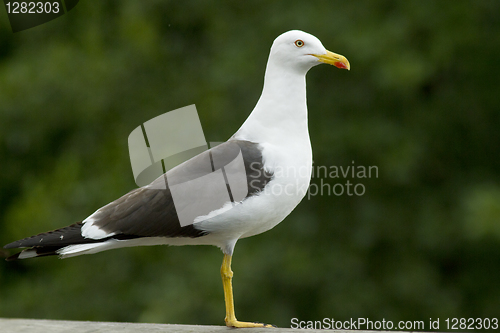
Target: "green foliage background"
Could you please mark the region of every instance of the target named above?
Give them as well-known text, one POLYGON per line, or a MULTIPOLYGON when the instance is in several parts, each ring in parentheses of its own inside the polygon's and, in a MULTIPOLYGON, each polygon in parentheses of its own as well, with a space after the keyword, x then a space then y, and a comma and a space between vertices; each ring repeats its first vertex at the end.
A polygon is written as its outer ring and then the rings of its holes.
MULTIPOLYGON (((239 319, 266 322, 288 327, 293 316, 303 320, 366 318, 373 320, 425 320, 441 318, 455 317, 498 317, 500 312, 500 16, 500 1, 167 1, 83 1, 71 12, 49 23, 13 35, 5 11, 0 9, 0 244, 81 221, 98 208, 135 187, 128 156, 127 136, 139 124, 165 112, 196 103, 208 141, 226 141, 248 116, 260 94, 268 51, 276 35, 297 28, 320 37, 326 48, 344 55, 351 61, 351 72, 324 65, 312 69, 307 77, 310 130, 316 166, 378 166, 379 178, 349 180, 367 187, 364 196, 328 195, 307 197, 287 219, 270 232, 238 242, 233 261, 236 313, 239 319)), ((224 306, 219 270, 223 254, 214 247, 149 247, 117 250, 60 261, 56 257, 0 263, 0 317, 200 324, 223 324, 224 306)), ((346 179, 314 179, 313 183, 345 183, 346 179)))

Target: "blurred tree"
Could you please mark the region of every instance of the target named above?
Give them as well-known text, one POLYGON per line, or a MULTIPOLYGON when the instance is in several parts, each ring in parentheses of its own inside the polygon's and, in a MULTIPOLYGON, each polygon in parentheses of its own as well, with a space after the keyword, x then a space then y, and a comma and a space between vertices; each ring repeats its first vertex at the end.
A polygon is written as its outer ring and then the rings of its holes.
MULTIPOLYGON (((237 2, 226 0, 213 3, 198 1, 84 1, 65 16, 38 27, 12 35, 5 12, 0 15, 0 243, 5 244, 19 238, 80 221, 96 209, 135 187, 127 153, 127 135, 139 124, 164 112, 196 103, 208 141, 225 141, 247 117, 260 94, 268 51, 274 38, 285 30, 300 29, 316 35, 328 49, 345 55, 353 65, 350 73, 327 67, 313 68, 307 77, 310 127, 316 166, 377 166, 378 178, 312 178, 322 193, 311 195, 280 225, 265 234, 238 242, 234 263, 236 308, 242 320, 258 320, 288 327, 293 316, 306 320, 368 318, 375 320, 427 320, 431 318, 498 316, 500 304, 500 162, 499 101, 500 5, 498 1, 461 1, 450 2, 412 1, 257 1, 237 2), (364 184, 366 191, 361 197, 326 193, 327 186, 347 182, 364 184)), ((219 271, 222 256, 217 248, 201 247, 168 248, 154 247, 118 250, 61 261, 49 258, 0 264, 0 316, 86 320, 163 322, 194 324, 222 324, 224 309, 219 271)))

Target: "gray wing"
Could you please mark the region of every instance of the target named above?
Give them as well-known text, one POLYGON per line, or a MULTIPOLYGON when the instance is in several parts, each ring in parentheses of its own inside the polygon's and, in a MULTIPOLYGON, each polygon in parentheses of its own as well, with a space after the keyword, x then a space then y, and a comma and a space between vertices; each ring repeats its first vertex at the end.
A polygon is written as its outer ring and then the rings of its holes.
MULTIPOLYGON (((231 140, 200 154, 170 170, 147 187, 136 189, 103 207, 89 217, 94 225, 107 235, 98 239, 81 236, 83 223, 77 223, 64 228, 40 234, 10 243, 4 248, 34 247, 37 251, 38 256, 56 254, 57 250, 68 245, 101 242, 111 239, 128 239, 144 237, 200 237, 206 235, 206 231, 198 229, 195 224, 181 225, 172 194, 171 187, 204 177, 220 169, 226 169, 225 173, 226 179, 231 178, 230 163, 241 153, 247 186, 247 190, 242 200, 260 192, 273 177, 271 173, 265 171, 261 150, 258 144, 253 142, 237 140, 231 140)), ((228 185, 230 200, 235 200, 228 185)), ((205 184, 209 189, 212 184, 205 184)), ((14 255, 11 260, 18 259, 14 255)))
POLYGON ((258 144, 252 142, 239 140, 230 140, 200 154, 172 169, 157 179, 147 187, 134 190, 102 208, 92 216, 94 225, 109 234, 122 234, 143 237, 198 237, 207 234, 203 230, 199 230, 193 224, 196 213, 190 221, 182 223, 179 218, 181 206, 178 201, 174 204, 175 191, 180 192, 177 196, 185 196, 192 195, 194 190, 198 196, 198 201, 204 201, 208 212, 222 207, 224 200, 220 201, 213 199, 221 192, 228 191, 228 198, 232 201, 241 201, 260 192, 272 178, 272 174, 264 170, 261 149, 258 144), (237 191, 229 186, 237 171, 231 172, 231 164, 236 158, 241 155, 243 170, 243 177, 245 192, 237 198, 237 191), (221 186, 208 176, 223 169, 225 183, 221 186), (186 190, 182 189, 184 185, 204 178, 200 186, 200 181, 186 190), (198 193, 203 192, 202 186, 206 192, 204 196, 198 193))

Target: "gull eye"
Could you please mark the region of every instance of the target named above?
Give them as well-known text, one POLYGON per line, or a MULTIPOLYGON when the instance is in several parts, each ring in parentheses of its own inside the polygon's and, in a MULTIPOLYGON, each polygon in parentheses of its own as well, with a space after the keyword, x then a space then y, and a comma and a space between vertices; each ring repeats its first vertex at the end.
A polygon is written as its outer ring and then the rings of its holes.
POLYGON ((304 46, 304 42, 303 41, 299 39, 300 40, 296 40, 294 44, 298 47, 302 47, 304 46))

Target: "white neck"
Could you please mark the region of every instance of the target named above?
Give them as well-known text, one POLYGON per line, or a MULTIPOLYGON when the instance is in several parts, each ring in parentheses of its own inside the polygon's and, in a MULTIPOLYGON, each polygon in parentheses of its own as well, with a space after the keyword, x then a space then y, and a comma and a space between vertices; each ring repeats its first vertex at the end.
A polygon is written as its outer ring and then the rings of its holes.
POLYGON ((260 98, 251 114, 232 138, 247 140, 255 142, 267 142, 273 144, 285 144, 290 141, 297 142, 297 140, 305 143, 309 143, 309 138, 307 118, 306 91, 305 75, 307 71, 300 71, 284 67, 269 61, 266 70, 263 90, 260 98))

